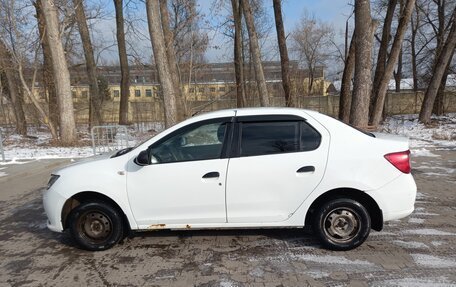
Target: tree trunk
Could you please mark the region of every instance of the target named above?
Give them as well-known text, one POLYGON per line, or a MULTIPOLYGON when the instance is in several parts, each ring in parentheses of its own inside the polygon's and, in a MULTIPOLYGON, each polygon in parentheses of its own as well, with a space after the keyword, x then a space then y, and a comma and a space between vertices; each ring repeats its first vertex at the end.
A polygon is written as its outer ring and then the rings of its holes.
MULTIPOLYGON (((389 0, 386 14, 382 32, 382 36, 378 53, 376 67, 374 75, 373 88, 374 91, 378 90, 381 81, 384 75, 388 56, 388 47, 390 42, 391 32, 391 26, 394 16, 395 9, 397 5, 397 0, 389 0)), ((371 110, 376 99, 375 98, 376 94, 374 93, 372 94, 373 98, 371 100, 371 110)))
POLYGON ((407 0, 404 8, 401 14, 399 23, 387 63, 382 79, 379 84, 377 90, 373 90, 374 95, 376 93, 373 112, 372 113, 372 119, 371 121, 374 126, 378 125, 382 119, 382 115, 387 91, 389 82, 398 59, 401 49, 403 39, 415 4, 415 0, 407 0))
POLYGON ((275 21, 278 40, 278 44, 279 48, 281 62, 282 84, 284 91, 286 106, 293 106, 290 90, 289 62, 288 52, 287 47, 282 14, 281 0, 273 0, 273 4, 275 21))
POLYGON ((48 97, 48 105, 49 125, 52 125, 53 129, 57 130, 59 123, 58 103, 52 71, 53 71, 52 60, 50 49, 47 39, 46 35, 45 22, 41 5, 41 1, 37 0, 34 4, 37 16, 39 36, 40 36, 43 56, 43 70, 42 74, 45 91, 48 97))
POLYGON ((177 118, 176 94, 175 92, 166 52, 165 41, 160 19, 159 0, 146 0, 146 6, 148 23, 150 36, 156 65, 163 94, 165 119, 165 127, 170 127, 177 123, 178 119, 177 118))
POLYGON ((355 3, 355 55, 354 80, 352 99, 352 103, 350 113, 350 123, 355 126, 362 127, 368 126, 369 106, 371 87, 371 56, 373 40, 373 36, 376 24, 372 20, 370 12, 370 0, 357 0, 355 3))
POLYGON ((260 104, 262 106, 270 106, 269 97, 265 79, 264 72, 261 60, 261 54, 258 41, 258 37, 256 31, 254 22, 253 13, 249 1, 251 0, 241 0, 241 4, 249 36, 249 40, 251 53, 255 72, 255 76, 258 90, 259 94, 260 104))
POLYGON ((76 129, 74 115, 73 102, 71 92, 70 76, 59 32, 57 10, 52 0, 41 0, 46 26, 46 32, 52 58, 54 79, 59 102, 60 126, 60 139, 62 143, 66 145, 73 144, 77 139, 76 129))
MULTIPOLYGON (((411 34, 411 38, 410 42, 411 50, 411 63, 412 69, 413 85, 413 89, 416 93, 418 90, 418 77, 417 64, 416 43, 416 38, 418 30, 419 24, 419 16, 418 11, 415 11, 416 15, 416 18, 415 22, 412 16, 411 21, 411 27, 412 25, 411 34)), ((417 9, 415 6, 415 10, 417 9)))
POLYGON ((403 58, 403 53, 402 48, 401 48, 398 59, 397 68, 398 69, 394 72, 395 86, 395 92, 400 92, 401 90, 401 86, 400 88, 402 78, 402 74, 403 58))
POLYGON ((355 62, 355 33, 353 33, 345 63, 342 79, 340 95, 339 112, 339 119, 346 123, 349 123, 350 115, 350 109, 352 100, 351 91, 351 87, 352 81, 355 62))
POLYGON ((186 100, 183 93, 182 88, 181 81, 178 70, 178 65, 176 59, 176 53, 174 47, 174 37, 172 32, 170 29, 169 14, 167 0, 160 0, 159 3, 160 5, 161 21, 165 43, 167 58, 168 58, 169 68, 177 98, 178 110, 179 111, 178 116, 180 116, 177 120, 184 120, 188 115, 186 100))
POLYGON ((243 55, 242 34, 242 10, 239 4, 239 0, 231 0, 232 8, 233 12, 234 26, 234 63, 235 69, 236 91, 236 105, 238 108, 247 106, 246 100, 244 81, 243 55))
POLYGON ((23 135, 27 135, 27 128, 25 116, 23 108, 23 97, 22 92, 18 83, 18 79, 13 68, 13 64, 11 61, 12 57, 4 44, 5 43, 0 42, 0 67, 4 74, 7 82, 3 84, 7 87, 10 100, 14 110, 16 133, 23 135))
MULTIPOLYGON (((447 68, 446 68, 439 86, 436 98, 434 104, 433 109, 433 113, 439 116, 444 114, 445 109, 444 108, 444 98, 446 83, 449 72, 449 64, 448 62, 447 68)), ((450 60, 449 62, 451 62, 451 58, 450 60)))
POLYGON ((456 7, 453 11, 451 29, 447 37, 446 41, 440 54, 434 66, 434 70, 432 74, 431 80, 425 94, 422 107, 420 112, 419 119, 422 123, 429 123, 431 118, 433 108, 435 99, 440 85, 446 69, 448 64, 453 56, 456 45, 456 7))
POLYGON ((116 32, 117 42, 119 57, 121 72, 121 86, 120 84, 121 91, 119 111, 119 125, 126 125, 130 122, 128 118, 129 112, 128 113, 129 106, 130 84, 129 73, 128 60, 126 47, 124 27, 123 6, 123 0, 114 0, 115 11, 116 15, 116 32))
POLYGON ((78 26, 79 32, 81 39, 85 57, 86 63, 86 68, 89 84, 89 130, 94 126, 100 125, 102 121, 102 100, 98 85, 96 66, 89 30, 87 25, 87 21, 85 13, 83 4, 83 0, 73 0, 75 11, 76 21, 78 26))

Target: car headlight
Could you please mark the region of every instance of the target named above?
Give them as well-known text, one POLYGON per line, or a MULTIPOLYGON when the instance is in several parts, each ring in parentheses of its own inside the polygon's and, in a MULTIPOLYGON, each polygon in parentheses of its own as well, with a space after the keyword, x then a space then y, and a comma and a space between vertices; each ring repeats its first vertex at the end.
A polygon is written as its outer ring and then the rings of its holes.
POLYGON ((60 176, 60 175, 51 174, 51 176, 49 180, 47 185, 47 189, 51 188, 52 185, 57 181, 60 176))

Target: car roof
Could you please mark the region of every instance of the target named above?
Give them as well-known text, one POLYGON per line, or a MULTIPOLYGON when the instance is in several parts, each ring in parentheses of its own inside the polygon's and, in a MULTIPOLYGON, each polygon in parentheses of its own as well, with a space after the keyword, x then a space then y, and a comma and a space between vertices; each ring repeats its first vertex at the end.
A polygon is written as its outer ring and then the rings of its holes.
POLYGON ((310 114, 319 113, 314 111, 304 109, 285 107, 255 107, 251 108, 243 108, 227 109, 209 112, 198 115, 192 118, 196 120, 215 118, 222 117, 241 116, 258 115, 291 114, 296 114, 301 115, 305 112, 310 114))

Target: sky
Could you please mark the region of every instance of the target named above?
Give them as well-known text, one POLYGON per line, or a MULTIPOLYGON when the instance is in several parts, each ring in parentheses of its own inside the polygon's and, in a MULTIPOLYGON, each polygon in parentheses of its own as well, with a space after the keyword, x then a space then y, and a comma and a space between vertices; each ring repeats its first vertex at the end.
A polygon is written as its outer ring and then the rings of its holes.
MULTIPOLYGON (((340 41, 345 27, 346 20, 351 13, 352 8, 351 4, 353 0, 283 0, 282 6, 285 30, 286 34, 290 33, 299 21, 303 14, 306 12, 320 20, 332 24, 340 41)), ((100 46, 106 46, 110 43, 115 43, 115 30, 114 9, 112 4, 112 0, 105 0, 105 5, 104 9, 106 14, 105 18, 101 20, 95 20, 92 27, 96 28, 95 41, 99 42, 100 46)), ((231 48, 227 43, 227 39, 218 31, 207 29, 210 41, 206 56, 207 62, 226 62, 232 60, 231 48)), ((147 38, 148 36, 147 26, 145 22, 146 18, 145 9, 142 7, 137 7, 137 11, 144 14, 138 18, 143 18, 142 23, 137 22, 143 27, 141 33, 144 35, 143 40, 136 36, 132 39, 135 44, 131 47, 138 50, 143 56, 143 60, 150 61, 152 56, 150 42, 147 38)), ((217 16, 217 12, 213 10, 213 0, 197 0, 198 8, 204 16, 206 21, 213 24, 220 20, 217 16)), ((113 63, 118 62, 117 49, 114 46, 102 52, 101 57, 108 63, 113 63)), ((263 0, 272 25, 274 24, 272 0, 263 0)), ((275 44, 276 40, 275 29, 272 29, 268 41, 275 44)), ((276 53, 272 55, 267 55, 267 60, 272 60, 279 56, 276 53)), ((270 46, 268 50, 273 50, 270 46)))

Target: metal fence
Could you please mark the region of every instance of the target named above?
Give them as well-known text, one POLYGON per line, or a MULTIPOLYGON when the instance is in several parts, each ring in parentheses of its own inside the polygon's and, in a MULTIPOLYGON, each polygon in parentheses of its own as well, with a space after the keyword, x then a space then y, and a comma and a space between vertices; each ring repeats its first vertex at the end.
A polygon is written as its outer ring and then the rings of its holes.
POLYGON ((126 126, 112 125, 108 125, 104 126, 94 126, 91 131, 92 145, 94 155, 121 149, 128 147, 129 142, 129 138, 128 131, 126 126))
POLYGON ((3 140, 2 133, 2 129, 0 129, 0 152, 2 161, 5 161, 5 156, 3 146, 3 140))

